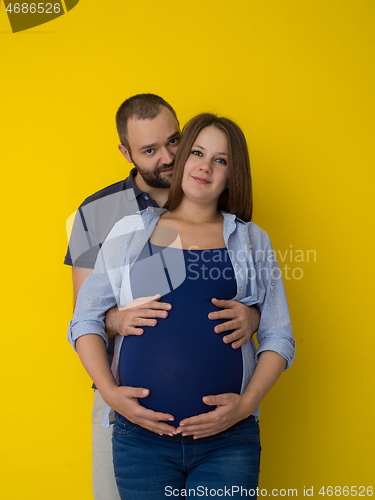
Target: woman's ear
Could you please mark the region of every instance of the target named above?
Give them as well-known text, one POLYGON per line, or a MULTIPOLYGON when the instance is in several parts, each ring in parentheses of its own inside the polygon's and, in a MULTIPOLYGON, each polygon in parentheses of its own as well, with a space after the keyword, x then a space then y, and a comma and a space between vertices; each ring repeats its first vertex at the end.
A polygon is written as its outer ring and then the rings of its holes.
POLYGON ((124 146, 121 143, 120 145, 119 143, 118 148, 122 155, 126 158, 129 163, 133 163, 132 160, 129 150, 124 146))

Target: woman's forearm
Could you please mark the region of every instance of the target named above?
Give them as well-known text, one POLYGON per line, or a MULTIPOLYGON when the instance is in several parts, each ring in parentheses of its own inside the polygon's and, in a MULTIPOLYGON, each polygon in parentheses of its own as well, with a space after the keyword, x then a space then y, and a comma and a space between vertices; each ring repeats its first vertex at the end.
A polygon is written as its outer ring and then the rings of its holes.
POLYGON ((99 335, 93 334, 87 334, 78 338, 76 342, 76 348, 82 363, 87 372, 104 398, 107 391, 118 386, 118 385, 112 374, 107 356, 105 344, 103 340, 99 335))
POLYGON ((285 370, 286 362, 285 358, 273 351, 263 351, 259 356, 256 368, 252 377, 247 387, 242 396, 243 399, 247 407, 254 411, 278 379, 283 371, 285 370))

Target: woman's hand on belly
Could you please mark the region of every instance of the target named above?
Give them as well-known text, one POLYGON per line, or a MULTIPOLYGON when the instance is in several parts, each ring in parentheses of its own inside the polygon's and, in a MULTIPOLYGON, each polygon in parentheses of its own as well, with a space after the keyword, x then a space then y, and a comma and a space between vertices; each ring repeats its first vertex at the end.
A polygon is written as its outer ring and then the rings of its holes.
POLYGON ((196 438, 201 438, 214 435, 224 431, 235 424, 251 415, 256 408, 251 409, 244 399, 242 395, 231 393, 227 393, 214 396, 207 396, 203 398, 203 402, 210 406, 217 406, 214 411, 188 418, 181 421, 180 425, 177 429, 177 433, 184 435, 192 435, 196 438))
POLYGON ((110 407, 133 423, 153 432, 163 434, 173 435, 176 431, 175 427, 164 423, 169 420, 173 422, 174 418, 171 414, 153 411, 140 405, 137 398, 144 398, 148 396, 150 391, 144 388, 131 387, 127 386, 113 387, 104 394, 102 394, 103 398, 110 407))

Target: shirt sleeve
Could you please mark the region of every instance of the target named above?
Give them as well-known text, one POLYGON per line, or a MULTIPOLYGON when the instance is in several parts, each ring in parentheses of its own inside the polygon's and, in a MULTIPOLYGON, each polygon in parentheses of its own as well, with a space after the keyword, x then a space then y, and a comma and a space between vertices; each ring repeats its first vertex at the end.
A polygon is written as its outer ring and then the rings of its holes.
POLYGON ((124 189, 123 183, 118 183, 96 193, 85 200, 80 206, 76 213, 71 216, 68 221, 73 221, 69 238, 69 247, 64 263, 71 266, 93 269, 100 249, 115 224, 125 216, 134 215, 139 211, 138 202, 133 189, 124 189))
POLYGON ((108 310, 115 306, 120 306, 120 298, 122 278, 124 266, 124 237, 118 234, 118 226, 116 225, 104 243, 100 251, 93 270, 84 281, 79 291, 73 318, 69 324, 68 335, 68 339, 74 348, 76 348, 76 342, 79 337, 87 334, 96 334, 102 337, 108 346, 108 338, 105 331, 105 315, 108 310))
POLYGON ((294 359, 295 353, 295 341, 294 341, 287 299, 281 273, 276 256, 268 236, 265 232, 262 232, 261 240, 262 242, 262 251, 255 253, 254 263, 257 271, 257 277, 258 287, 263 290, 262 299, 257 305, 261 314, 257 337, 259 343, 259 347, 257 351, 257 356, 264 351, 270 350, 276 352, 287 360, 286 369, 290 367, 294 359))
MULTIPOLYGON (((64 264, 84 268, 93 269, 97 258, 100 247, 106 236, 103 230, 101 232, 99 227, 95 227, 96 215, 96 204, 94 202, 86 205, 81 205, 74 215, 74 221, 70 232, 68 249, 64 260, 64 264)), ((112 226, 109 226, 106 232, 108 233, 112 226)))
POLYGON ((132 261, 132 248, 142 247, 142 243, 147 240, 141 214, 126 216, 115 224, 101 248, 93 270, 84 281, 79 291, 73 318, 69 324, 68 339, 74 348, 77 340, 80 336, 88 334, 96 334, 102 337, 108 346, 108 338, 105 331, 105 313, 114 306, 122 307, 132 299, 129 275, 129 260, 132 261), (131 242, 135 240, 135 244, 131 247, 131 242), (122 286, 125 281, 126 287, 122 286))
POLYGON ((76 351, 76 342, 79 337, 88 334, 96 334, 102 337, 108 347, 108 338, 105 329, 105 313, 110 309, 116 305, 116 299, 113 291, 112 284, 106 272, 97 272, 94 270, 85 280, 82 285, 79 292, 75 309, 74 315, 69 324, 68 335, 68 340, 76 351))

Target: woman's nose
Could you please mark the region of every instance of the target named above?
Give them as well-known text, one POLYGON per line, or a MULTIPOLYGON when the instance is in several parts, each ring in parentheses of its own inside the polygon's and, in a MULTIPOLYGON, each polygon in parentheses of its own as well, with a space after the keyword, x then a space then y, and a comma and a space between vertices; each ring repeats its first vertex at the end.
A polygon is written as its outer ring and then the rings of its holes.
POLYGON ((200 165, 200 169, 204 171, 211 171, 212 167, 211 161, 207 160, 203 160, 200 165))

